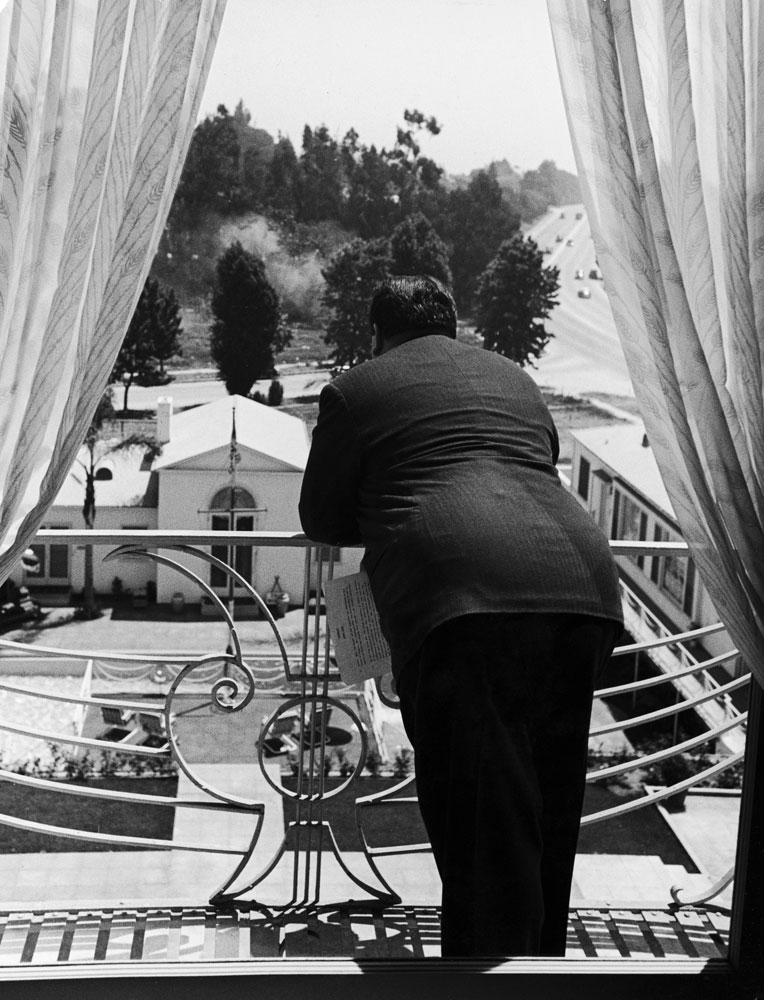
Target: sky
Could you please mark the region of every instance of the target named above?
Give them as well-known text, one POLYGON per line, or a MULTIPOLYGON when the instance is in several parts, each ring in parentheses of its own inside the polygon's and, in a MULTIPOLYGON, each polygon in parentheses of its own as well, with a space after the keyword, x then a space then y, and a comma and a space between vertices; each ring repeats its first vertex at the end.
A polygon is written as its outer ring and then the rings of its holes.
POLYGON ((441 123, 441 134, 423 138, 422 151, 451 174, 462 174, 505 158, 519 170, 535 169, 545 159, 554 160, 559 168, 576 171, 559 84, 545 0, 229 0, 200 109, 201 117, 212 114, 221 102, 232 111, 241 98, 252 116, 252 124, 274 135, 288 135, 299 152, 304 125, 325 125, 338 141, 354 126, 363 144, 391 148, 405 109, 417 109, 441 123))

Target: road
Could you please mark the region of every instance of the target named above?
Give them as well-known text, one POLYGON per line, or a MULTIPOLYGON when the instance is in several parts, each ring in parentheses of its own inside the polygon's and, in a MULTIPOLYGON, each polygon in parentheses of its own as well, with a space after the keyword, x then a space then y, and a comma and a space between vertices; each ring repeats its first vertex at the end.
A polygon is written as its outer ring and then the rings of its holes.
MULTIPOLYGON (((566 394, 584 395, 598 393, 633 398, 634 394, 602 281, 588 278, 590 270, 596 266, 594 249, 583 205, 566 205, 550 209, 543 218, 526 232, 543 249, 549 247, 545 262, 560 269, 559 303, 547 321, 547 327, 554 336, 536 368, 528 370, 538 384, 566 394), (591 296, 588 300, 577 295, 582 288, 588 288, 591 296), (575 279, 575 272, 580 269, 584 274, 584 280, 575 279)), ((131 409, 155 409, 157 398, 163 395, 171 396, 176 409, 213 401, 226 395, 224 384, 214 380, 214 370, 208 369, 209 380, 203 380, 205 370, 195 370, 193 381, 182 381, 182 372, 177 380, 164 387, 131 387, 128 399, 131 409)), ((300 396, 317 395, 322 385, 329 380, 329 373, 322 369, 305 369, 296 364, 278 367, 286 400, 293 400, 300 396)), ((252 388, 266 393, 270 381, 263 380, 252 388)), ((121 405, 122 389, 117 385, 115 393, 116 405, 121 405)))
MULTIPOLYGON (((227 395, 224 384, 214 380, 214 372, 209 370, 209 380, 199 380, 200 372, 194 371, 197 381, 182 381, 182 372, 176 380, 166 386, 143 387, 134 386, 129 390, 128 403, 131 409, 156 409, 157 397, 168 396, 172 398, 174 408, 179 409, 214 401, 227 395)), ((314 369, 290 371, 288 366, 280 366, 279 378, 284 387, 284 399, 293 400, 300 396, 317 395, 322 385, 329 380, 329 371, 321 369, 314 369)), ((263 380, 253 386, 253 390, 266 394, 271 380, 263 380)), ((116 406, 121 406, 123 391, 121 385, 115 385, 115 397, 116 406)))
POLYGON ((590 270, 596 266, 594 249, 583 205, 567 205, 552 209, 526 233, 543 249, 548 247, 552 250, 545 258, 547 264, 556 266, 560 273, 559 303, 545 325, 554 335, 536 370, 529 370, 537 382, 561 392, 576 394, 602 393, 633 397, 634 393, 602 281, 588 278, 590 270), (579 298, 578 293, 583 288, 590 289, 591 299, 579 298), (575 272, 579 269, 584 271, 584 280, 575 279, 575 272))

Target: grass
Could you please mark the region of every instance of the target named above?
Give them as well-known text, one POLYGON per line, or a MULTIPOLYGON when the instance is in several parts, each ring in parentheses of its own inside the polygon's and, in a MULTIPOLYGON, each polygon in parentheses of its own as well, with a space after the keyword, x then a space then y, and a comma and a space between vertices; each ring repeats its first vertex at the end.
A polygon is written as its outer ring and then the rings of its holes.
MULTIPOLYGON (((658 856, 664 864, 684 866, 689 872, 698 872, 697 867, 663 819, 655 806, 645 808, 581 828, 577 850, 579 854, 592 855, 600 854, 658 856)), ((584 815, 600 811, 641 796, 641 791, 625 795, 610 789, 604 784, 587 784, 584 806, 584 815)))
MULTIPOLYGON (((698 870, 654 806, 581 829, 577 853, 584 854, 623 854, 659 856, 664 863, 682 865, 691 873, 698 870)), ((428 841, 417 804, 394 806, 377 806, 364 809, 363 821, 367 840, 371 846, 398 846, 428 841)), ((356 823, 355 798, 383 790, 397 783, 399 779, 363 777, 344 792, 324 803, 322 818, 329 822, 340 850, 356 851, 361 849, 356 823)), ((625 795, 596 783, 587 786, 583 814, 596 812, 639 796, 641 792, 625 795)), ((284 799, 284 818, 286 823, 297 818, 297 808, 294 800, 284 799)), ((285 776, 282 780, 284 787, 295 790, 296 778, 285 776)), ((326 788, 336 788, 340 780, 333 777, 326 779, 326 788)), ((405 796, 416 796, 415 782, 405 790, 405 796)), ((308 808, 303 805, 302 819, 308 819, 308 808)), ((330 850, 329 843, 323 843, 323 850, 330 850)), ((319 818, 317 809, 314 818, 319 818)))
MULTIPOLYGON (((561 445, 560 462, 564 464, 570 461, 572 449, 570 430, 618 421, 592 403, 575 398, 543 391, 558 430, 561 445)), ((207 306, 183 308, 182 357, 174 367, 178 369, 189 367, 214 367, 209 350, 209 327, 213 316, 207 306)), ((323 328, 292 324, 292 343, 275 357, 275 366, 290 364, 324 364, 330 361, 331 348, 324 341, 325 332, 323 328)), ((312 400, 299 400, 282 408, 286 412, 303 417, 311 428, 315 423, 315 412, 311 408, 312 400)), ((482 339, 477 336, 470 321, 459 321, 458 338, 461 342, 475 346, 482 346, 482 339)), ((602 401, 637 415, 635 400, 599 394, 602 401)))
MULTIPOLYGON (((182 326, 181 343, 183 354, 171 367, 179 369, 190 367, 214 367, 209 348, 210 328, 213 318, 209 305, 202 304, 195 307, 189 306, 182 309, 182 326)), ((291 344, 275 356, 275 365, 324 363, 330 360, 331 347, 324 341, 325 331, 322 327, 312 327, 292 322, 289 327, 292 334, 291 344)), ((459 322, 458 339, 466 343, 481 345, 481 340, 474 333, 473 327, 468 322, 459 322)))
POLYGON ((210 338, 210 326, 212 322, 212 313, 208 306, 196 308, 188 307, 182 309, 182 333, 180 339, 183 353, 181 357, 172 367, 212 367, 213 363, 210 354, 209 342, 210 338))
MULTIPOLYGON (((364 826, 368 842, 374 846, 398 846, 426 841, 427 837, 419 812, 418 805, 414 804, 391 807, 374 807, 364 810, 364 826)), ((363 777, 356 781, 344 792, 324 803, 322 818, 330 823, 340 850, 355 851, 362 849, 356 825, 355 798, 378 792, 397 784, 400 779, 389 777, 363 777)), ((284 798, 284 819, 286 824, 297 818, 297 805, 294 800, 284 798)), ((282 783, 286 789, 296 790, 296 779, 291 776, 283 776, 282 783)), ((342 779, 331 777, 325 780, 327 789, 336 788, 342 779)), ((415 782, 406 789, 406 795, 416 795, 415 782)), ((303 803, 301 819, 305 819, 309 816, 303 803)), ((325 842, 322 849, 331 849, 325 842)))
MULTIPOLYGON (((174 808, 146 805, 137 805, 129 802, 96 800, 70 794, 42 791, 7 782, 2 785, 2 811, 7 815, 52 825, 88 831, 165 840, 172 840, 174 808)), ((0 854, 117 851, 142 849, 34 833, 0 825, 0 854)), ((90 779, 75 783, 88 787, 158 795, 175 796, 178 778, 112 778, 90 779)))
MULTIPOLYGON (((560 396, 550 391, 544 391, 543 395, 553 417, 560 441, 560 451, 559 464, 570 463, 572 455, 572 441, 571 432, 579 428, 618 423, 618 419, 583 400, 573 400, 569 397, 560 396)), ((315 425, 318 411, 318 395, 311 397, 304 397, 281 405, 280 410, 291 415, 301 417, 311 432, 315 425)))

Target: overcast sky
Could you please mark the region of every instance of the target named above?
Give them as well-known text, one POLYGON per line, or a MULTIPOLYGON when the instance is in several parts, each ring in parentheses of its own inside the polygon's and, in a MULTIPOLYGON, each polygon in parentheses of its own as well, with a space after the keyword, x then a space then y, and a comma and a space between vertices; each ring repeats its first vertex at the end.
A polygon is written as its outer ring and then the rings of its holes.
POLYGON ((575 171, 544 0, 229 0, 201 107, 202 115, 212 114, 221 102, 231 111, 241 97, 255 124, 273 134, 289 135, 299 152, 303 126, 325 124, 339 141, 352 125, 363 144, 392 147, 405 107, 435 116, 442 126, 441 135, 423 141, 423 151, 451 173, 464 173, 504 158, 522 170, 536 168, 543 159, 552 159, 562 168, 575 171))

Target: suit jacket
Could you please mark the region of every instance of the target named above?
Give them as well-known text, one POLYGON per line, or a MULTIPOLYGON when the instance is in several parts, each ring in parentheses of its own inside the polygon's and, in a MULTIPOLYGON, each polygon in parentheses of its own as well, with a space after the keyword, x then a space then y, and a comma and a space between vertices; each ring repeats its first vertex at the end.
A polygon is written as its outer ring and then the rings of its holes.
POLYGON ((314 541, 335 545, 364 543, 364 560, 384 633, 392 648, 394 673, 398 673, 433 628, 451 618, 482 612, 568 612, 622 620, 616 568, 604 535, 559 480, 555 466, 559 449, 555 426, 535 382, 513 362, 487 350, 466 346, 443 335, 429 335, 410 341, 337 377, 323 389, 300 499, 300 516, 304 531, 314 541))

